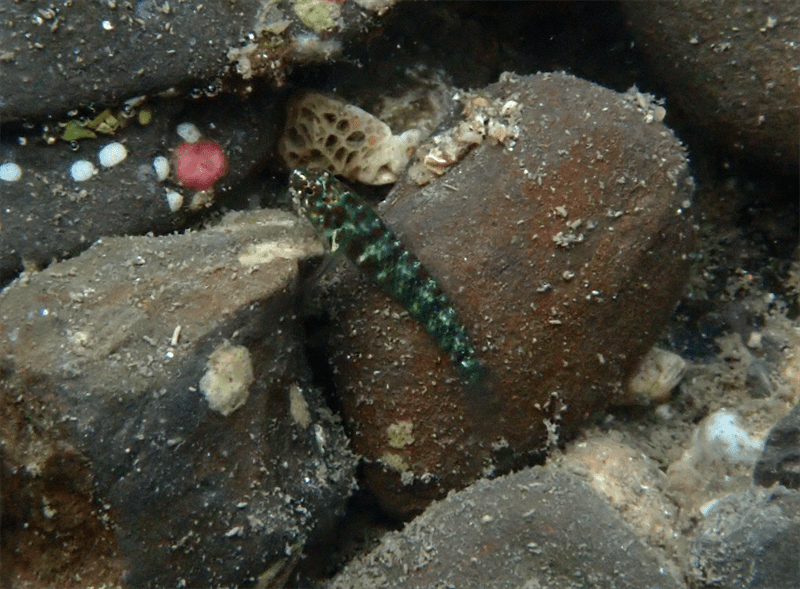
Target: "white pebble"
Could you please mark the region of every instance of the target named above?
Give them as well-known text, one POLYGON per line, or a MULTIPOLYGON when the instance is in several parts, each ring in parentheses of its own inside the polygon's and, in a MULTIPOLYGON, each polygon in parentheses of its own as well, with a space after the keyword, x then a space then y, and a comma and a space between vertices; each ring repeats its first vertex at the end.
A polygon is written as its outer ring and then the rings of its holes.
POLYGON ((98 154, 99 161, 103 167, 111 167, 120 163, 126 159, 128 153, 127 150, 123 144, 117 142, 113 142, 102 148, 98 154))
POLYGON ((85 160, 79 160, 72 164, 70 169, 70 173, 73 179, 78 182, 82 182, 90 179, 98 172, 92 162, 85 160))
POLYGON ((190 143, 194 143, 200 140, 203 135, 195 124, 189 122, 185 122, 178 125, 176 129, 177 134, 186 142, 190 143))
POLYGON ((176 212, 182 208, 184 198, 182 194, 176 191, 167 188, 166 192, 166 196, 167 202, 169 207, 172 212, 176 212))
POLYGON ((8 182, 14 182, 18 181, 21 177, 22 173, 22 169, 16 164, 11 162, 7 162, 0 165, 0 180, 8 182))
POLYGON ((165 181, 168 177, 170 172, 170 166, 169 161, 166 157, 162 156, 157 156, 153 161, 153 165, 158 181, 161 182, 165 181))

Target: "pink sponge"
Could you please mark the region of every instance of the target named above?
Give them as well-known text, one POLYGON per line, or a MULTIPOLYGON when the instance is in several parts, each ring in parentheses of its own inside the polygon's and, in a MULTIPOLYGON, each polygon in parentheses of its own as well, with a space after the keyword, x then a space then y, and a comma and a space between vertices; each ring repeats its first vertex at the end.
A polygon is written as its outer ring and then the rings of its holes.
POLYGON ((228 168, 228 162, 222 146, 212 141, 203 140, 193 143, 184 143, 177 148, 175 155, 177 166, 177 178, 182 185, 200 190, 211 188, 216 182, 227 174, 228 168))

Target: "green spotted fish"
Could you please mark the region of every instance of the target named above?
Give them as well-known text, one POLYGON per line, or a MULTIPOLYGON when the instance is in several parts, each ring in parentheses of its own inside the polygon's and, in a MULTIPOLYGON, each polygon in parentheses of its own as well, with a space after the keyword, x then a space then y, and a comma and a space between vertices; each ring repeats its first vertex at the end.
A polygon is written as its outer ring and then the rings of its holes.
POLYGON ((458 319, 454 308, 439 286, 414 255, 405 248, 401 242, 383 222, 369 204, 329 173, 296 168, 291 174, 290 183, 297 212, 309 219, 317 232, 327 241, 335 251, 341 250, 374 282, 385 292, 404 305, 412 317, 419 321, 434 339, 441 350, 447 353, 462 378, 470 385, 480 384, 484 375, 484 365, 479 359, 465 329, 458 319))

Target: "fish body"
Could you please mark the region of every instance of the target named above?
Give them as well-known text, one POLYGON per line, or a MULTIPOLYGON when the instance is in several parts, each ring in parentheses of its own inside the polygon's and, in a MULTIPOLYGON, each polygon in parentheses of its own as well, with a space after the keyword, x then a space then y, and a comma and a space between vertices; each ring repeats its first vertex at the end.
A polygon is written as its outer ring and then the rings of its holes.
POLYGON ((442 351, 448 354, 457 371, 468 384, 477 384, 483 379, 484 366, 477 356, 466 330, 460 322, 454 308, 434 278, 383 222, 369 204, 329 173, 297 169, 291 173, 290 183, 297 211, 309 219, 317 232, 330 243, 332 250, 341 250, 381 289, 404 305, 411 316, 423 325, 442 351))

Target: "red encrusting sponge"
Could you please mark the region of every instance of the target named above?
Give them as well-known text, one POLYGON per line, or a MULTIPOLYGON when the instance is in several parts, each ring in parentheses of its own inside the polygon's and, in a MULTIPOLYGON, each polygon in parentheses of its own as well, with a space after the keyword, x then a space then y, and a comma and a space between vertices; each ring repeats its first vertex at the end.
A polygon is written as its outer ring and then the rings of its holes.
POLYGON ((185 143, 179 146, 175 152, 176 168, 176 174, 179 181, 184 186, 201 190, 209 189, 219 180, 227 174, 228 168, 228 162, 223 147, 216 142, 204 140, 191 143, 185 143))

